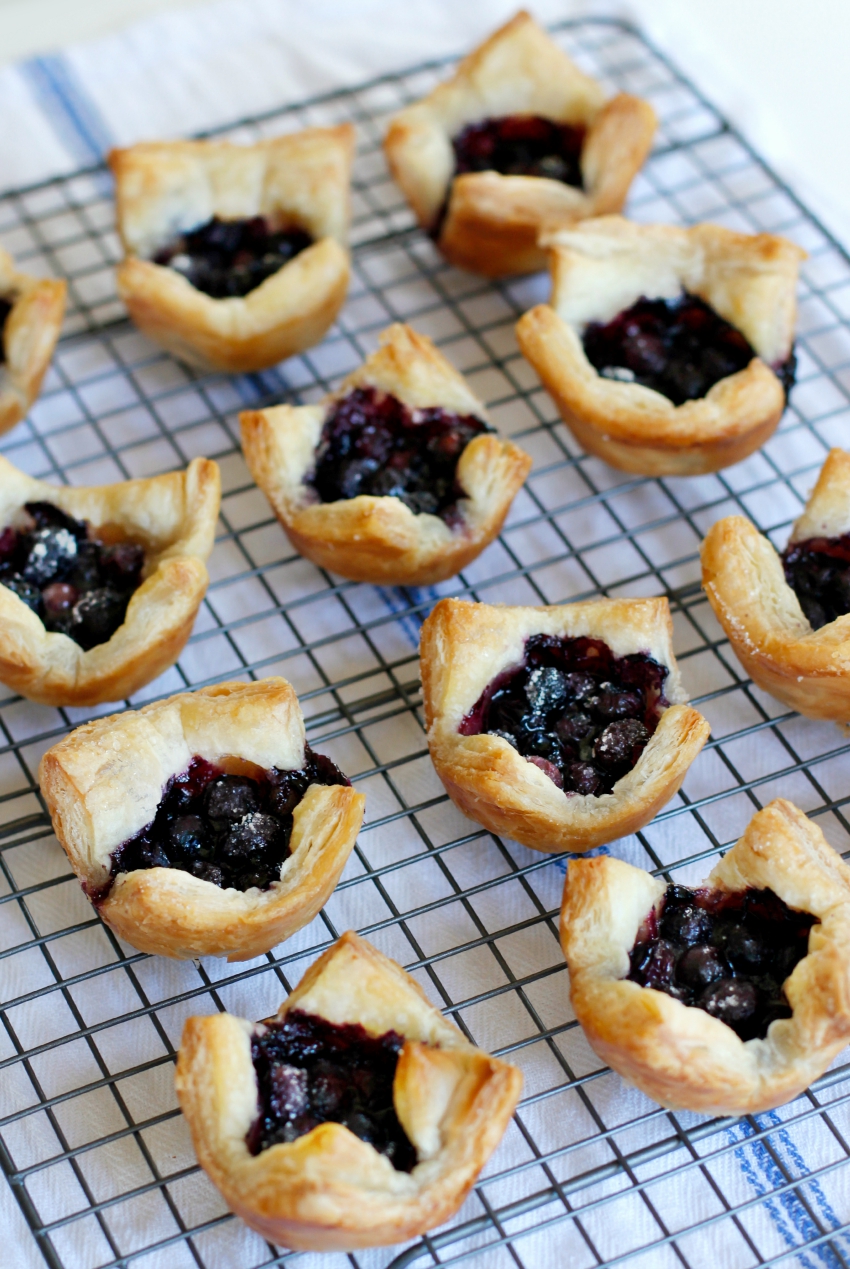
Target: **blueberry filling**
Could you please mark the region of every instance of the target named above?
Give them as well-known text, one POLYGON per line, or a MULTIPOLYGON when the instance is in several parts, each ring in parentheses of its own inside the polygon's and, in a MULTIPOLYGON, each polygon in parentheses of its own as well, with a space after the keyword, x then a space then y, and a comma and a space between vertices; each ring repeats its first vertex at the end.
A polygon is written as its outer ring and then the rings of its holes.
POLYGON ((404 1038, 393 1030, 375 1038, 358 1025, 335 1025, 319 1017, 292 1010, 283 1020, 270 1020, 252 1037, 251 1050, 258 1083, 258 1116, 247 1134, 246 1145, 253 1156, 273 1145, 293 1141, 323 1122, 338 1122, 388 1158, 397 1171, 410 1172, 416 1163, 416 1152, 398 1120, 393 1103, 393 1081, 404 1038))
POLYGON ((293 825, 293 813, 310 785, 347 785, 351 783, 328 758, 307 748, 304 767, 294 771, 272 768, 256 778, 227 774, 202 758, 194 757, 187 770, 169 781, 153 821, 112 853, 109 879, 97 892, 88 891, 94 903, 103 901, 119 873, 155 867, 176 868, 225 889, 266 889, 279 878, 281 866, 290 854, 289 846, 293 825))
POLYGON ((470 440, 492 429, 474 415, 460 416, 435 407, 413 410, 394 397, 371 387, 354 389, 339 401, 325 422, 317 452, 314 472, 308 480, 323 503, 364 495, 397 497, 415 513, 437 514, 452 526, 461 520, 456 503, 465 495, 456 477, 457 462, 470 440))
POLYGON ((200 227, 185 233, 159 251, 154 257, 154 263, 172 268, 183 275, 195 288, 215 298, 240 297, 247 295, 312 243, 313 239, 305 231, 293 228, 275 231, 263 216, 224 221, 216 217, 200 227))
POLYGON ((490 118, 468 125, 453 141, 457 174, 492 171, 507 175, 520 175, 547 178, 581 188, 582 178, 580 159, 586 129, 582 126, 560 124, 540 116, 530 115, 510 115, 502 117, 490 118))
POLYGON ((817 629, 850 612, 850 534, 834 538, 814 538, 788 545, 781 556, 786 580, 796 594, 803 612, 813 628, 817 629))
POLYGON ((698 1007, 730 1026, 742 1040, 765 1037, 773 1020, 791 1017, 792 1011, 783 990, 784 982, 807 952, 809 933, 816 920, 812 915, 791 909, 769 889, 730 893, 714 890, 691 890, 683 886, 669 885, 659 910, 650 911, 630 954, 630 980, 666 993, 687 1005, 698 1007))
MULTIPOLYGON (((719 381, 746 368, 757 354, 742 333, 723 319, 703 299, 684 293, 671 300, 641 298, 607 323, 590 322, 583 333, 584 349, 589 361, 602 377, 636 383, 654 389, 679 406, 688 400, 702 398, 719 381)), ((795 379, 796 357, 793 349, 787 360, 774 368, 782 383, 787 398, 795 379)))
POLYGON ((6 323, 13 306, 11 301, 0 298, 0 365, 6 362, 5 345, 3 337, 6 323))
POLYGON ((124 621, 129 600, 140 583, 144 557, 143 547, 134 541, 107 545, 93 538, 88 523, 73 518, 48 502, 34 502, 24 505, 27 522, 19 528, 9 526, 0 533, 0 582, 16 594, 43 622, 48 631, 65 634, 86 650, 109 640, 124 621))
POLYGON ((458 729, 463 736, 487 733, 501 737, 566 791, 589 795, 609 794, 617 781, 634 767, 655 728, 666 702, 662 691, 668 670, 643 652, 617 658, 603 641, 586 637, 568 638, 535 634, 526 640, 524 662, 501 673, 491 682, 458 729))

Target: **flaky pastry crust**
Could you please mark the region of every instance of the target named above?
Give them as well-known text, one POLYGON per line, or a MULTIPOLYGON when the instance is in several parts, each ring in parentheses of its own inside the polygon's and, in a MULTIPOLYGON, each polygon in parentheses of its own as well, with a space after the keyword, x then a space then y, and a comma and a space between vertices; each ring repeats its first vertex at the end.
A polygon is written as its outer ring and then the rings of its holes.
POLYGON ((561 914, 561 942, 569 966, 572 1004, 592 1048, 620 1075, 664 1106, 720 1115, 761 1112, 793 1099, 821 1074, 850 1039, 850 869, 826 842, 821 831, 794 804, 779 798, 755 815, 741 838, 717 865, 705 885, 730 892, 769 887, 791 908, 813 914, 820 923, 813 925, 806 954, 784 984, 793 1017, 771 1023, 766 1038, 743 1042, 729 1026, 696 1007, 688 1007, 667 994, 627 980, 630 951, 643 921, 665 891, 665 882, 610 856, 569 863, 561 914))
POLYGON ((774 371, 792 352, 796 309, 795 289, 799 264, 806 254, 787 239, 768 234, 746 235, 706 223, 686 229, 670 225, 637 225, 615 215, 546 235, 543 240, 549 246, 552 287, 551 303, 533 308, 520 319, 515 330, 521 351, 537 372, 581 446, 618 468, 647 475, 688 475, 714 471, 738 462, 763 445, 775 430, 786 406, 782 384, 774 371), (700 297, 746 336, 758 356, 743 370, 716 383, 704 397, 678 405, 646 386, 601 377, 586 356, 581 340, 589 321, 607 322, 641 298, 674 298, 684 290, 700 297))
POLYGON ((638 830, 675 794, 709 734, 709 725, 699 712, 688 705, 672 650, 672 625, 666 598, 623 600, 597 600, 547 607, 494 606, 453 599, 441 599, 421 627, 420 665, 429 749, 434 767, 457 808, 492 831, 542 851, 583 851, 638 830), (564 791, 502 738, 491 734, 461 735, 458 729, 490 682, 504 670, 523 661, 526 638, 539 632, 564 637, 589 636, 604 641, 618 657, 643 651, 670 670, 663 690, 669 704, 634 768, 615 785, 612 793, 593 797, 564 791))
POLYGON ((116 181, 118 226, 127 255, 116 274, 119 293, 138 328, 182 360, 199 367, 236 372, 258 371, 318 343, 344 303, 350 270, 347 248, 350 173, 355 139, 353 126, 345 124, 332 128, 315 128, 246 145, 207 141, 152 142, 112 151, 108 158, 116 181), (296 226, 307 231, 315 241, 245 297, 215 299, 199 290, 175 270, 156 264, 149 258, 176 236, 217 216, 225 220, 263 215, 278 227, 296 226))
POLYGON ((602 86, 582 72, 525 11, 521 11, 461 62, 453 76, 420 101, 404 109, 391 120, 384 146, 390 169, 424 230, 435 231, 447 197, 449 202, 435 243, 453 264, 491 277, 545 268, 546 253, 538 244, 538 234, 545 228, 621 210, 631 183, 649 152, 658 120, 649 103, 624 92, 606 101, 602 86), (496 172, 468 173, 453 177, 455 164, 452 141, 467 125, 492 117, 517 114, 539 115, 560 123, 587 127, 581 158, 583 190, 549 178, 503 175, 496 172))
POLYGON ((125 540, 140 542, 146 551, 141 586, 132 594, 124 622, 108 641, 86 651, 65 634, 48 632, 40 618, 11 590, 0 583, 0 680, 33 701, 50 705, 93 705, 129 697, 176 661, 188 639, 209 581, 205 563, 212 549, 220 501, 220 475, 215 461, 196 458, 185 471, 93 487, 56 486, 30 477, 0 456, 0 528, 12 524, 28 501, 47 501, 74 517, 88 521, 101 539, 109 543, 125 540))
POLYGON ((12 257, 0 248, 0 298, 12 305, 2 331, 4 361, 0 366, 0 435, 23 419, 37 398, 59 336, 64 315, 67 287, 65 280, 38 278, 16 269, 12 257))
POLYGON ((411 1174, 395 1170, 387 1158, 338 1123, 324 1123, 293 1142, 272 1146, 252 1157, 244 1141, 257 1112, 257 1083, 250 1052, 251 1023, 227 1014, 191 1018, 186 1022, 177 1064, 176 1087, 200 1163, 233 1210, 254 1229, 277 1244, 304 1250, 345 1250, 389 1244, 411 1238, 445 1221, 456 1211, 504 1133, 521 1092, 520 1070, 477 1049, 430 1004, 418 984, 397 964, 350 930, 317 960, 277 1013, 278 1020, 294 1009, 340 1024, 358 1024, 375 1036, 393 1030, 405 1038, 394 1081, 393 1098, 399 1119, 419 1158, 411 1174))
POLYGON ((316 405, 296 407, 285 405, 240 414, 245 461, 295 548, 314 563, 350 579, 381 584, 427 585, 451 577, 476 558, 498 534, 512 502, 531 468, 532 459, 515 444, 487 433, 476 437, 465 447, 457 465, 457 478, 466 495, 458 503, 463 525, 453 530, 438 515, 413 513, 399 498, 363 495, 330 503, 317 502, 315 493, 305 482, 312 470, 325 419, 340 398, 356 388, 371 386, 394 396, 411 408, 437 407, 486 420, 486 412, 462 377, 427 338, 401 323, 382 331, 380 348, 346 379, 339 390, 316 405))
MULTIPOLYGON (((72 732, 44 755, 39 768, 40 785, 58 838, 87 893, 97 894, 109 877, 112 852, 153 820, 169 779, 187 769, 193 757, 201 757, 234 775, 275 768, 297 770, 305 764, 304 722, 295 692, 284 678, 271 678, 249 683, 230 682, 161 700, 141 709, 98 719, 72 732)), ((350 787, 311 785, 295 810, 289 857, 282 866, 280 878, 266 890, 223 889, 179 869, 157 867, 119 873, 105 898, 97 903, 101 917, 123 938, 141 951, 179 958, 216 955, 235 961, 256 957, 293 934, 314 918, 336 886, 362 823, 365 798, 350 787)))
MULTIPOLYGON (((730 516, 713 524, 701 547, 703 585, 713 609, 743 667, 755 683, 789 707, 809 717, 845 723, 850 721, 850 613, 813 630, 784 574, 781 558, 769 540, 744 516, 730 516)), ((835 448, 829 453, 802 515, 794 524, 789 541, 798 543, 815 536, 836 537, 850 532, 850 454, 835 448)))

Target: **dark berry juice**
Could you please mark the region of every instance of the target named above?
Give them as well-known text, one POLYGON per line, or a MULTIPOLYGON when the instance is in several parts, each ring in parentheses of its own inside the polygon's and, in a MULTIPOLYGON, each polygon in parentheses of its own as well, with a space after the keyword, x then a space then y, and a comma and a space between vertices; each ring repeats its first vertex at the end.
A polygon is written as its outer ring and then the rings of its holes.
POLYGON ((633 768, 656 727, 666 701, 662 692, 668 670, 644 653, 617 658, 603 641, 585 637, 571 639, 535 634, 526 641, 523 664, 502 672, 487 688, 459 728, 461 735, 492 734, 503 738, 567 792, 594 795, 610 793, 615 783, 633 768))
POLYGON ((630 980, 666 993, 690 1006, 697 1006, 731 1027, 742 1040, 765 1037, 773 1020, 790 1017, 792 1012, 782 986, 807 951, 814 916, 791 909, 769 889, 730 893, 669 885, 659 911, 652 911, 641 929, 630 955, 630 980))
MULTIPOLYGON (((637 383, 661 393, 676 405, 704 397, 717 382, 746 368, 757 355, 743 334, 717 314, 704 300, 686 292, 673 300, 642 298, 607 323, 589 322, 583 337, 584 349, 589 361, 602 377, 637 383)), ((787 396, 794 381, 796 361, 793 352, 788 360, 775 369, 782 382, 787 396)))
POLYGON ((281 865, 289 856, 294 811, 310 785, 350 785, 348 780, 329 759, 306 748, 304 768, 293 771, 272 768, 257 778, 228 774, 197 756, 186 771, 169 781, 154 820, 112 854, 110 876, 106 886, 89 896, 97 903, 105 899, 118 873, 157 867, 176 868, 224 889, 266 889, 279 878, 281 865))
POLYGON ((393 1103, 393 1082, 404 1039, 393 1030, 375 1038, 358 1025, 335 1025, 319 1017, 292 1010, 283 1020, 270 1020, 252 1038, 251 1050, 258 1083, 258 1116, 248 1133, 246 1145, 253 1156, 277 1143, 292 1142, 323 1122, 338 1122, 387 1157, 398 1171, 410 1172, 416 1163, 416 1152, 400 1124, 393 1103))
POLYGON ((20 528, 8 527, 0 533, 0 582, 16 594, 43 622, 48 631, 65 634, 86 650, 108 641, 124 621, 129 601, 142 579, 145 552, 140 544, 128 541, 108 546, 92 537, 91 525, 73 518, 48 502, 31 502, 24 507, 28 523, 20 528))
POLYGON ((185 233, 156 254, 153 262, 177 270, 197 289, 215 298, 242 297, 250 293, 312 243, 310 235, 300 229, 274 230, 263 216, 224 221, 216 217, 202 226, 185 233))
POLYGON ((4 364, 6 360, 4 336, 6 322, 11 311, 12 307, 12 302, 8 300, 0 298, 0 364, 4 364))
POLYGON ((813 628, 817 629, 850 612, 850 534, 834 538, 814 538, 788 545, 782 555, 785 578, 796 594, 803 612, 813 628))
POLYGON ((456 478, 457 462, 471 439, 492 429, 474 416, 458 416, 438 408, 410 409, 393 396, 370 387, 354 389, 338 402, 325 422, 317 451, 314 471, 309 481, 323 503, 365 495, 397 497, 414 512, 438 515, 451 525, 457 521, 457 501, 465 495, 456 478))

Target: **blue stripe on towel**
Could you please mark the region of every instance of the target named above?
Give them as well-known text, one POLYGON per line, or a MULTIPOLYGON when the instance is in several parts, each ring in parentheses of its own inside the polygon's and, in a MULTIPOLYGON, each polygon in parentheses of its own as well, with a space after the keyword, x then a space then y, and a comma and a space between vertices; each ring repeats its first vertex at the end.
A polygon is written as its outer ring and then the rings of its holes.
POLYGON ((21 64, 21 70, 36 100, 62 143, 80 165, 87 166, 100 162, 113 143, 110 131, 99 109, 90 97, 68 61, 61 54, 33 58, 21 64))

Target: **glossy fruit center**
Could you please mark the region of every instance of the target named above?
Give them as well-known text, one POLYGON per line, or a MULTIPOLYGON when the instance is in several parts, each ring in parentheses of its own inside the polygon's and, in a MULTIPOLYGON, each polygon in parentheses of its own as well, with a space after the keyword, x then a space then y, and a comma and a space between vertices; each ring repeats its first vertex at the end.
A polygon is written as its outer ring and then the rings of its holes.
POLYGON ((281 864, 289 857, 294 811, 310 785, 347 785, 351 783, 329 759, 306 748, 304 767, 298 770, 269 769, 259 778, 226 774, 203 758, 195 757, 186 771, 170 780, 153 821, 112 853, 110 877, 105 887, 89 895, 96 903, 105 899, 117 874, 155 867, 178 868, 224 889, 266 889, 280 877, 281 864))
POLYGON ((20 528, 8 527, 0 533, 0 581, 40 617, 48 631, 65 634, 86 650, 109 640, 124 621, 129 600, 140 584, 144 558, 143 546, 129 541, 108 546, 92 537, 91 526, 44 501, 25 504, 27 523, 20 528))
POLYGON ((436 514, 452 525, 460 520, 457 501, 465 495, 456 478, 457 461, 471 439, 490 430, 485 423, 471 415, 461 416, 437 408, 411 409, 393 396, 371 387, 354 389, 337 403, 325 422, 317 451, 315 469, 309 481, 323 503, 365 495, 397 497, 415 513, 436 514))
POLYGON ((730 893, 714 890, 691 890, 683 886, 669 885, 658 911, 653 910, 644 922, 630 955, 630 980, 664 992, 687 1005, 699 1007, 731 1027, 741 1039, 764 1038, 773 1020, 790 1017, 792 1011, 783 990, 784 982, 807 952, 809 933, 816 919, 809 914, 791 909, 769 889, 730 893))
POLYGON ((172 241, 154 256, 155 263, 172 268, 183 275, 197 289, 215 298, 240 297, 247 295, 312 243, 311 236, 298 228, 275 232, 264 217, 256 217, 224 221, 217 217, 172 241))
POLYGON ((535 634, 526 641, 524 662, 503 672, 490 683, 459 729, 462 736, 486 733, 500 736, 566 791, 592 795, 610 793, 617 781, 634 767, 655 728, 664 706, 663 686, 668 670, 643 652, 617 658, 603 641, 585 637, 571 639, 535 634))
POLYGON ((335 1025, 319 1017, 292 1010, 282 1021, 269 1021, 252 1039, 252 1057, 258 1081, 258 1116, 248 1133, 246 1145, 253 1156, 276 1143, 291 1142, 325 1121, 339 1123, 386 1156, 398 1171, 410 1172, 416 1163, 416 1152, 398 1120, 393 1103, 393 1081, 404 1038, 392 1030, 376 1038, 359 1025, 335 1025))
POLYGON ((532 115, 512 115, 487 119, 468 125, 453 141, 457 174, 473 172, 493 171, 506 175, 520 175, 547 178, 581 188, 582 180, 580 161, 585 132, 584 126, 559 124, 543 117, 532 115))
MULTIPOLYGON (((692 294, 685 293, 671 300, 642 298, 606 323, 590 322, 583 335, 584 349, 589 361, 602 377, 639 384, 658 391, 678 406, 689 400, 702 398, 719 381, 746 368, 757 355, 743 334, 717 314, 706 302, 692 294)), ((794 381, 796 359, 793 353, 776 370, 787 396, 794 381)))
POLYGON ((781 556, 786 580, 795 592, 805 615, 815 630, 850 612, 850 534, 834 538, 814 538, 788 545, 781 556))

